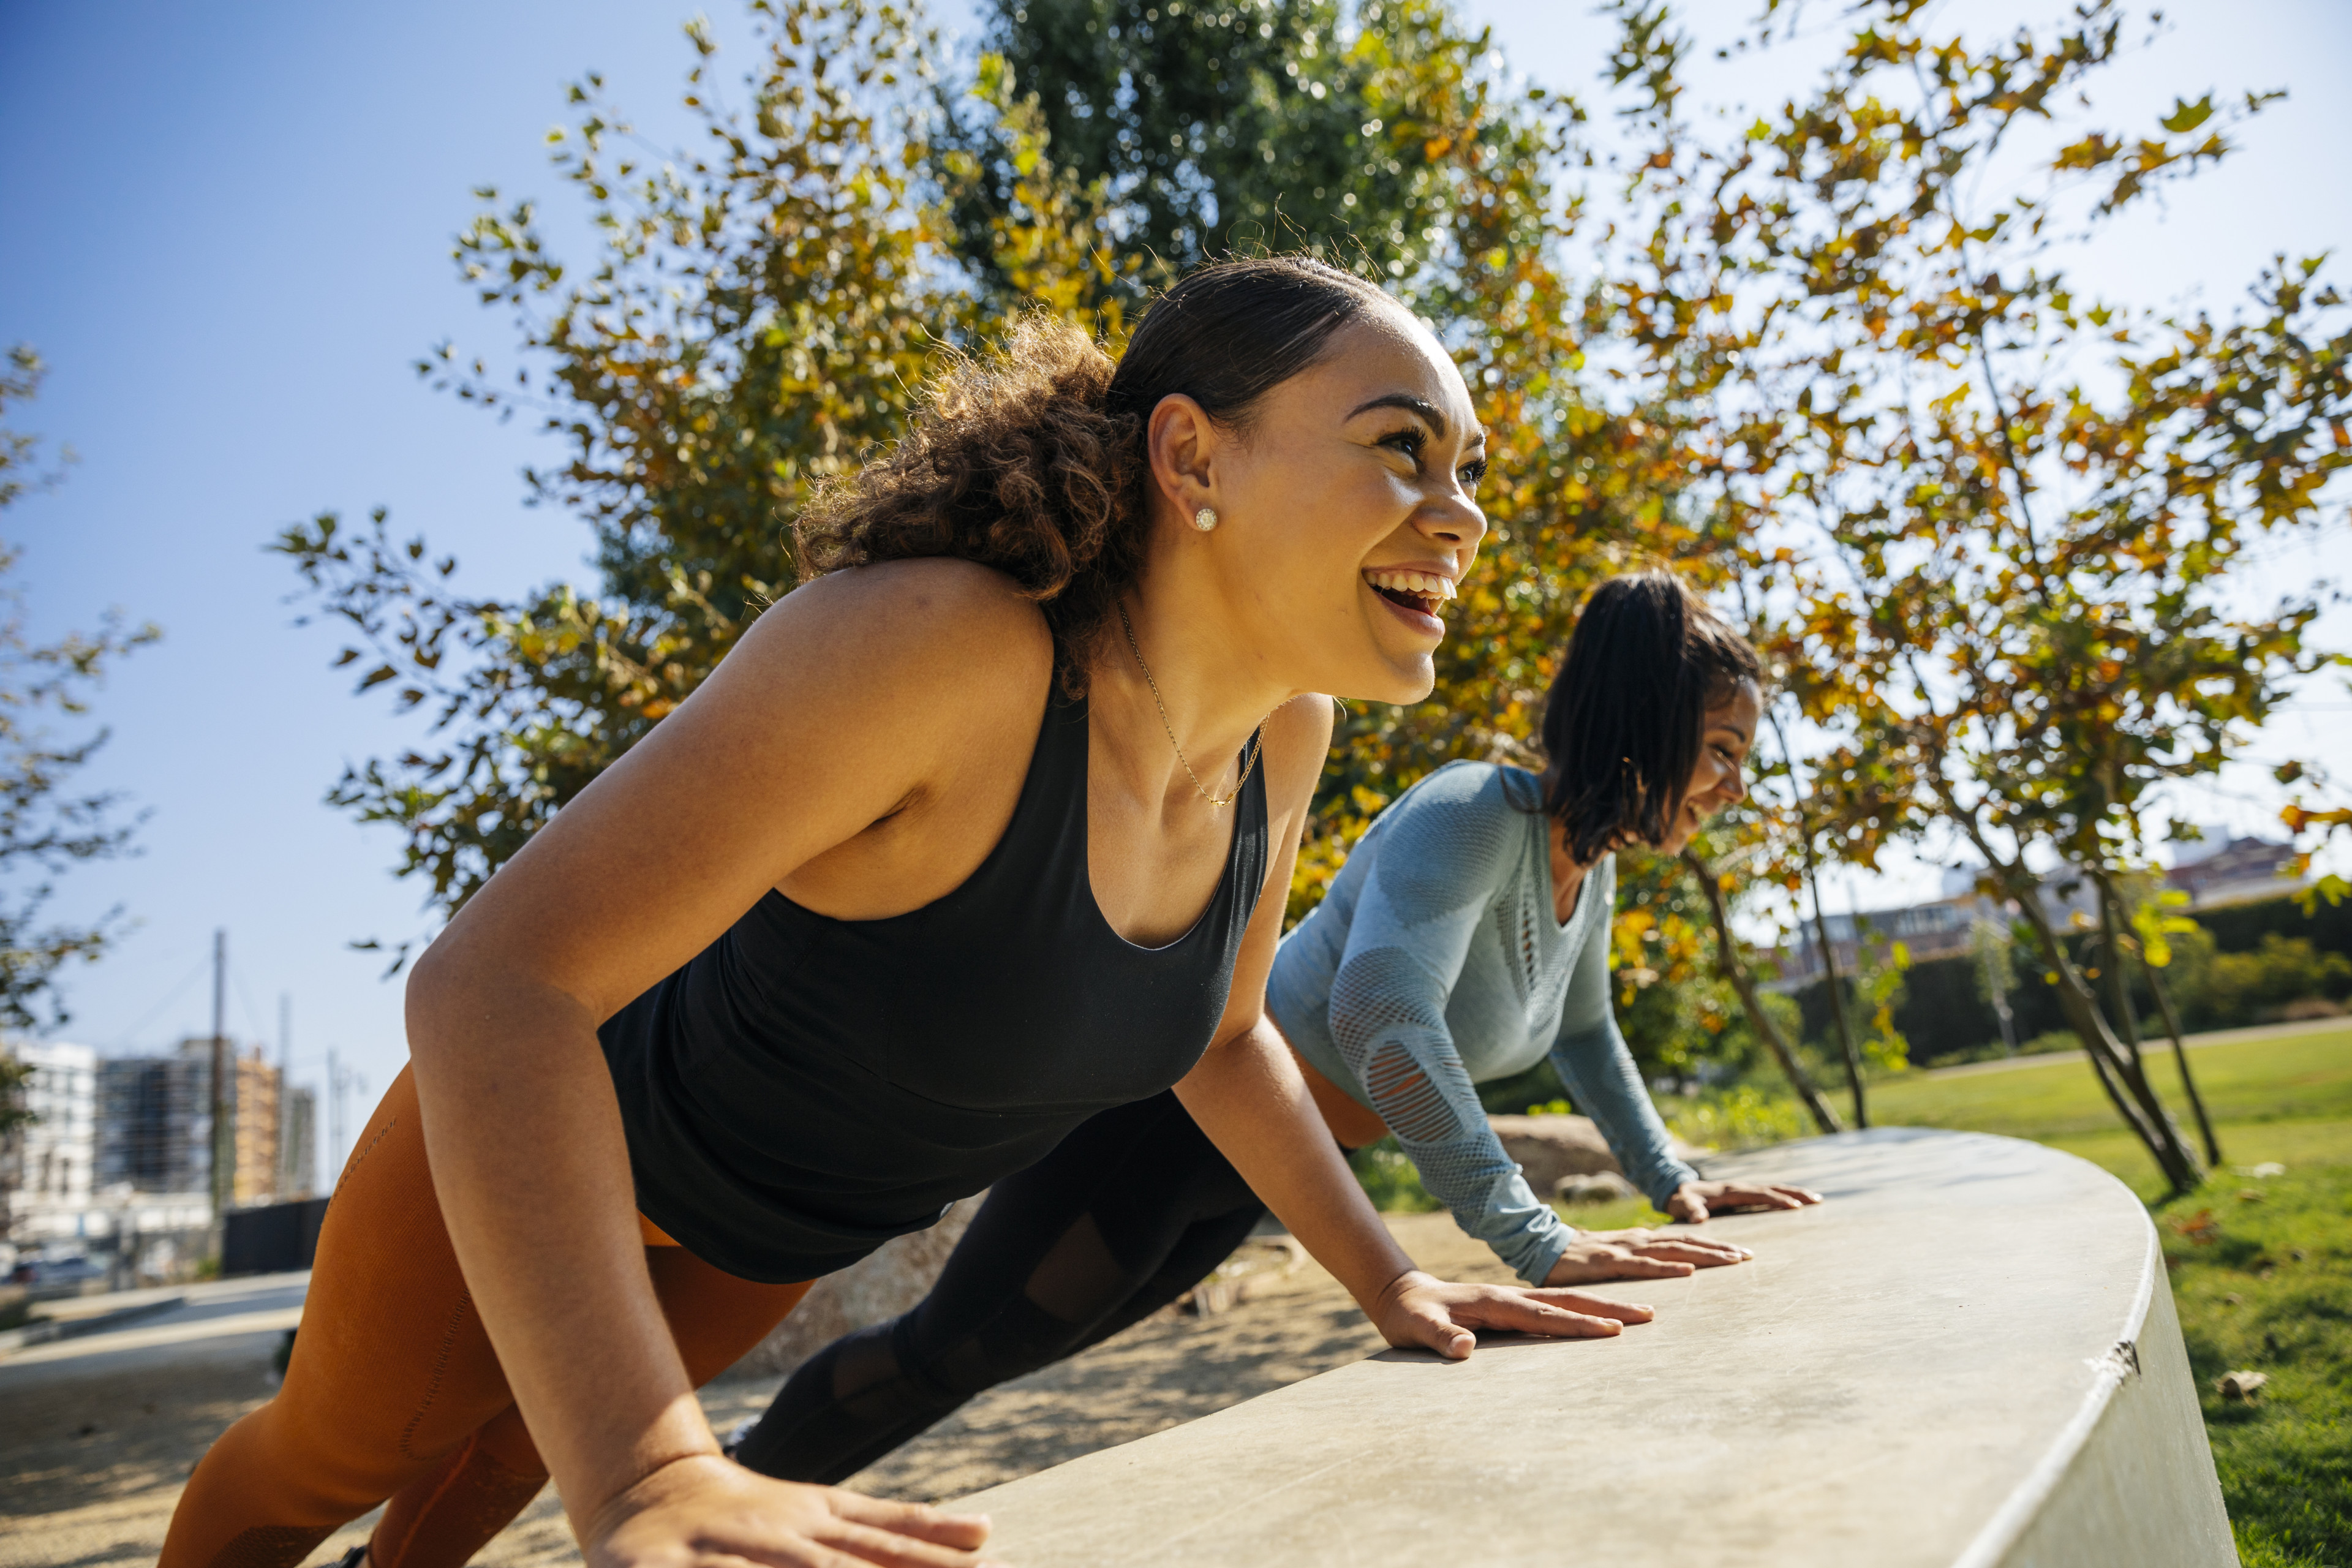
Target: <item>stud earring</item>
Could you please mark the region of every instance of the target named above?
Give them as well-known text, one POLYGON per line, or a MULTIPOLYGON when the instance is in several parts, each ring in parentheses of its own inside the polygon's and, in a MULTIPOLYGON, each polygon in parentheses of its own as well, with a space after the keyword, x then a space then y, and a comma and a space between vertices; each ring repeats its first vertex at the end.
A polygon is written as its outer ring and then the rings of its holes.
POLYGON ((1213 530, 1218 525, 1219 516, 1213 508, 1202 507, 1197 510, 1192 519, 1192 523, 1196 530, 1205 532, 1213 530))

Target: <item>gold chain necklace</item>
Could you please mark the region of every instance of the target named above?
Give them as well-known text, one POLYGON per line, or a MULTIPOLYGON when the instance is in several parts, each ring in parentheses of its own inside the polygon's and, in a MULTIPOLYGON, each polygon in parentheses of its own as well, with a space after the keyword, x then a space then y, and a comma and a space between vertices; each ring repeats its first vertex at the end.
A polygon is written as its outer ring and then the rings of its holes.
POLYGON ((1221 801, 1202 784, 1184 754, 1175 734, 1158 686, 1141 653, 1123 603, 1115 600, 1123 631, 1151 692, 1171 746, 1201 796, 1214 809, 1223 809, 1239 797, 1262 752, 1264 720, 1254 735, 1250 751, 1234 792, 1221 801))

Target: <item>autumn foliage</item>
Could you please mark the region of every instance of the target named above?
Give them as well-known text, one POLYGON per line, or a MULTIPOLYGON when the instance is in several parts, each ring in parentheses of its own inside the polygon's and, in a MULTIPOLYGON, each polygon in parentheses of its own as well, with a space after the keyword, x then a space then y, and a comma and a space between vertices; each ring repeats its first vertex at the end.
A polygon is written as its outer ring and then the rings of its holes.
MULTIPOLYGON (((1247 247, 1305 247, 1376 278, 1428 316, 1457 353, 1490 434, 1489 541, 1459 597, 1430 700, 1345 712, 1292 902, 1307 908, 1380 807, 1435 764, 1460 756, 1526 760, 1559 650, 1591 584, 1635 562, 1670 562, 1754 631, 1776 680, 1754 805, 1711 836, 1697 864, 1750 931, 1817 913, 1820 875, 1910 845, 1965 854, 2017 912, 2124 1116, 2181 1184, 2197 1163, 2034 889, 2053 865, 2108 883, 2145 868, 2171 825, 2150 816, 2165 787, 2229 763, 2297 679, 2339 658, 2310 642, 2317 593, 2251 616, 2225 590, 2249 548, 2341 520, 2352 336, 2319 261, 2282 258, 2233 316, 2150 316, 2070 279, 2059 241, 2234 154, 2231 131, 2263 99, 2182 100, 2155 126, 2105 127, 2085 109, 2134 19, 2099 0, 1982 41, 1914 0, 1867 0, 1848 11, 1827 72, 1738 122, 1688 101, 1690 51, 1791 48, 1774 0, 1741 32, 1696 38, 1663 6, 1620 0, 1604 138, 1578 100, 1509 79, 1491 44, 1440 0, 1032 0, 989 8, 982 54, 956 64, 910 12, 865 0, 761 0, 749 77, 723 85, 709 33, 688 28, 698 142, 666 157, 645 149, 593 78, 576 86, 554 163, 602 237, 584 265, 552 255, 533 207, 488 191, 456 260, 483 303, 510 317, 526 368, 518 384, 447 346, 420 367, 457 396, 544 419, 567 458, 528 479, 535 500, 578 516, 593 535, 597 580, 506 600, 471 597, 423 539, 325 513, 280 539, 362 682, 425 716, 418 745, 352 769, 334 798, 403 834, 404 865, 446 912, 708 674, 754 616, 797 580, 789 529, 814 492, 894 440, 936 355, 989 342, 1015 310, 1046 310, 1117 349, 1151 287, 1201 257, 1247 247), (1975 176, 1998 159, 2006 175, 1994 203, 1975 176)), ((1774 1036, 1751 954, 1683 864, 1627 857, 1617 932, 1622 1013, 1648 1067, 1668 1072, 1774 1036)), ((1901 955, 1856 980, 1843 1054, 1857 1115, 1868 1061, 1900 1064, 1886 1003, 1901 955)), ((2317 781, 2298 821, 2318 831, 2350 820, 2317 781)), ((2118 900, 2105 952, 2152 964, 2118 900)))

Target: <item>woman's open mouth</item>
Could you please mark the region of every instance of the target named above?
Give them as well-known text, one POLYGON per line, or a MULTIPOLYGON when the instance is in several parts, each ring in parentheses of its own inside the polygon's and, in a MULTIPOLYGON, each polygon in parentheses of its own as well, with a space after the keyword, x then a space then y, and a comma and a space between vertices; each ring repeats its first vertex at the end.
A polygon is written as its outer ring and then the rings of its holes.
POLYGON ((1431 572, 1402 568, 1368 568, 1361 575, 1376 595, 1399 608, 1435 623, 1442 605, 1455 596, 1454 582, 1449 577, 1431 572))

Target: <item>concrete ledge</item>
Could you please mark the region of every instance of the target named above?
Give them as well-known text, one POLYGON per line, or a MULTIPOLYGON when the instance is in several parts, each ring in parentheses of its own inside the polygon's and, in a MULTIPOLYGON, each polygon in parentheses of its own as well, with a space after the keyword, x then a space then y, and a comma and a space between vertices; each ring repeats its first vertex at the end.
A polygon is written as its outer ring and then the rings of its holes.
POLYGON ((20 1328, 0 1333, 0 1356, 38 1344, 108 1331, 174 1310, 184 1304, 185 1296, 173 1294, 100 1312, 73 1317, 37 1320, 20 1328))
POLYGON ((1727 1217, 1709 1226, 1758 1250, 1754 1263, 1608 1291, 1658 1306, 1658 1321, 1604 1342, 1491 1341, 1465 1364, 1390 1352, 1173 1429, 962 1500, 996 1518, 992 1553, 1025 1568, 1187 1563, 1279 1568, 1602 1563, 2071 1568, 2237 1563, 2152 1225, 2136 1197, 2095 1166, 2038 1145, 1976 1134, 1892 1128, 1709 1162, 1710 1174, 1763 1174, 1822 1188, 1832 1201, 1802 1214, 1727 1217))

